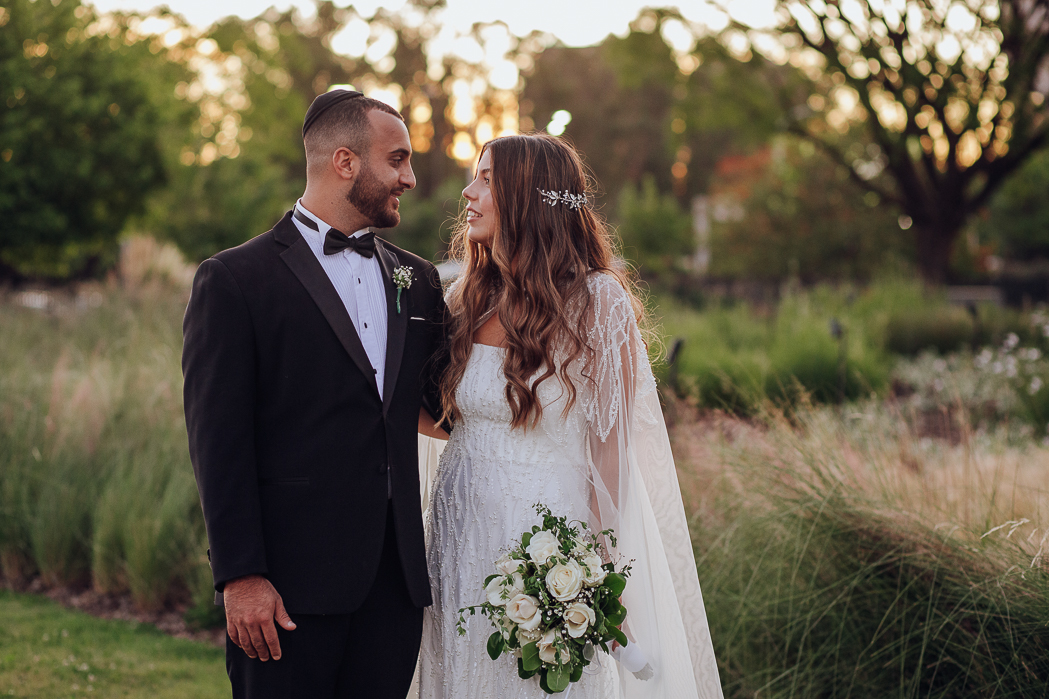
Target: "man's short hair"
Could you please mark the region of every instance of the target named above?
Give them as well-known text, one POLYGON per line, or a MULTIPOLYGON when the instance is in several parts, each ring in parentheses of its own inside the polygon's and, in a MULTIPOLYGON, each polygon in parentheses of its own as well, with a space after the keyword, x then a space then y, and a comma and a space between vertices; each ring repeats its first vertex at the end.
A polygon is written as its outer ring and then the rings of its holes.
POLYGON ((315 163, 319 165, 320 161, 329 157, 336 148, 346 147, 362 158, 366 159, 370 143, 370 132, 368 114, 374 110, 379 110, 395 116, 403 122, 403 116, 390 105, 375 99, 362 96, 343 101, 324 111, 310 127, 304 138, 308 169, 315 163))

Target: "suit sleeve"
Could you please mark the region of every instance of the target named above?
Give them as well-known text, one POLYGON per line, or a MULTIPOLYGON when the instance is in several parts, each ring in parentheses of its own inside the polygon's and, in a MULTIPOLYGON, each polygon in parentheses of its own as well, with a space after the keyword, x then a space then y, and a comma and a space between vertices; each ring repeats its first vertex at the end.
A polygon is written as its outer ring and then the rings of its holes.
POLYGON ((239 285, 227 267, 220 260, 210 259, 200 265, 195 277, 183 327, 184 341, 182 364, 184 376, 184 401, 190 453, 203 510, 210 548, 210 556, 215 586, 220 592, 227 581, 249 574, 265 574, 267 570, 258 490, 254 420, 255 390, 255 338, 249 311, 239 285))
MULTIPOLYGON (((436 295, 430 317, 434 323, 434 328, 431 352, 422 393, 423 406, 435 420, 439 421, 442 413, 442 407, 440 395, 440 380, 448 364, 447 340, 448 318, 448 311, 444 298, 439 274, 436 268, 430 264, 427 270, 427 280, 436 295)), ((450 433, 452 425, 443 423, 438 425, 450 433)))

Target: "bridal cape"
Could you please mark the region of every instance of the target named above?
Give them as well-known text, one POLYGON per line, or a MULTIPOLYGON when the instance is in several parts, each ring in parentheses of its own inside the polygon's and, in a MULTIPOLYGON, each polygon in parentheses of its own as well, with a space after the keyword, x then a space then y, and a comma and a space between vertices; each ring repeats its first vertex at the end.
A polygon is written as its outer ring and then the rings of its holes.
MULTIPOLYGON (((611 552, 615 560, 632 561, 632 571, 622 599, 629 613, 624 630, 646 655, 655 675, 645 682, 618 665, 619 685, 617 695, 623 699, 719 699, 723 697, 673 457, 646 348, 638 329, 629 297, 612 275, 592 274, 589 283, 592 301, 583 318, 593 353, 589 362, 581 362, 572 378, 578 390, 576 409, 581 408, 587 427, 587 478, 590 489, 591 526, 596 531, 613 528, 618 544, 611 552)), ((426 510, 443 443, 420 435, 419 442, 423 506, 426 510)), ((561 416, 544 413, 545 430, 555 429, 561 416)))

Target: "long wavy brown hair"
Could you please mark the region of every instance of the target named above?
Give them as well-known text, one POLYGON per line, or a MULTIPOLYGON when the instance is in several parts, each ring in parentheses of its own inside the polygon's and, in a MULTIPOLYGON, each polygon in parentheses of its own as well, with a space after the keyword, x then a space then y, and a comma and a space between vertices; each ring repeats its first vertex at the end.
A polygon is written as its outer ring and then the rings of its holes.
POLYGON ((473 336, 485 314, 494 309, 505 331, 507 349, 502 369, 507 380, 505 394, 512 412, 512 427, 537 427, 544 411, 538 396, 538 385, 556 375, 568 392, 566 411, 574 404, 577 390, 566 369, 583 355, 583 377, 592 364, 586 329, 581 323, 592 303, 587 283, 588 273, 603 272, 615 276, 630 295, 640 322, 642 307, 626 274, 615 264, 613 233, 588 204, 574 210, 564 203, 552 206, 544 202, 539 190, 584 194, 593 202, 593 187, 578 153, 565 141, 545 134, 506 136, 485 144, 491 158, 490 186, 499 224, 488 247, 468 240, 466 222, 461 220, 452 239, 451 256, 462 263, 461 280, 450 295, 449 364, 440 384, 445 417, 453 422, 462 417, 454 397, 473 348, 473 336), (555 365, 555 349, 563 361, 555 365))

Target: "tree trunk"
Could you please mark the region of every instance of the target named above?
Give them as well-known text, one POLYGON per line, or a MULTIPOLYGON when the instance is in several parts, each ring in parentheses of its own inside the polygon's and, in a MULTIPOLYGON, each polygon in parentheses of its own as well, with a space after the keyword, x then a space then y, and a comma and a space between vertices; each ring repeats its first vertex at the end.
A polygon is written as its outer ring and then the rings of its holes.
POLYGON ((921 225, 916 223, 914 227, 918 267, 924 279, 928 284, 942 284, 947 283, 953 246, 961 232, 961 225, 921 225))

